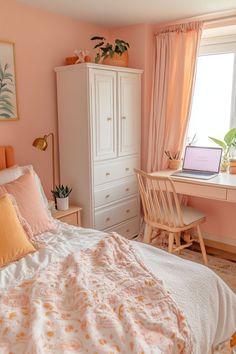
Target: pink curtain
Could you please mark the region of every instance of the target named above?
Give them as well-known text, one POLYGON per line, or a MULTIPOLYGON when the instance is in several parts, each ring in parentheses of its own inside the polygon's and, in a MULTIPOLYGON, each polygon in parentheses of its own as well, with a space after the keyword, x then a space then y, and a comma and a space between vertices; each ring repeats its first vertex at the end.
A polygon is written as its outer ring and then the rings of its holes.
POLYGON ((169 27, 163 29, 156 34, 156 46, 152 104, 149 131, 149 139, 147 168, 148 172, 159 170, 167 167, 167 158, 165 158, 164 151, 169 150, 175 153, 183 148, 191 103, 191 99, 195 73, 197 55, 202 31, 202 22, 193 22, 169 27))

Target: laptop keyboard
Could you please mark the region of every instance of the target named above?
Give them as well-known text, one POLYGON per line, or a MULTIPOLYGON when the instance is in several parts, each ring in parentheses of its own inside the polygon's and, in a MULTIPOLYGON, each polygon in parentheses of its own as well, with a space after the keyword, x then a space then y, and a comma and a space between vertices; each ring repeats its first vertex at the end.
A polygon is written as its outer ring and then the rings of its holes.
POLYGON ((181 177, 194 178, 205 179, 209 179, 214 177, 218 175, 217 174, 212 172, 201 171, 187 172, 183 171, 179 171, 172 174, 172 176, 181 177))

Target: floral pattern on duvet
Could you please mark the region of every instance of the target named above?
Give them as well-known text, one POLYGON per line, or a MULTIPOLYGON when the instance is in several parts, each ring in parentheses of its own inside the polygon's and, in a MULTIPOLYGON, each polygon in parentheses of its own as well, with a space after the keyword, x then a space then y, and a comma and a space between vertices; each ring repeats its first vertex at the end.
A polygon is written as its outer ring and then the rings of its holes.
POLYGON ((5 291, 0 297, 0 353, 17 354, 76 353, 105 354, 125 353, 129 354, 160 353, 181 353, 189 354, 193 353, 191 332, 186 322, 185 318, 159 280, 153 276, 136 254, 129 242, 116 234, 112 234, 100 241, 96 247, 71 254, 58 262, 51 263, 47 269, 40 270, 33 278, 5 291))

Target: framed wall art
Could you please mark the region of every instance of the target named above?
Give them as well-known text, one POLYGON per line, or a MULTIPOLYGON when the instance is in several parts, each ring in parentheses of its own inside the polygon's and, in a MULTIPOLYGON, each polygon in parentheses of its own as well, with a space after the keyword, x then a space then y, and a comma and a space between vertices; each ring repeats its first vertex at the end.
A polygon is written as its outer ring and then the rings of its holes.
POLYGON ((19 119, 18 115, 17 106, 16 87, 15 66, 14 43, 8 42, 4 42, 0 41, 0 121, 13 121, 19 119))

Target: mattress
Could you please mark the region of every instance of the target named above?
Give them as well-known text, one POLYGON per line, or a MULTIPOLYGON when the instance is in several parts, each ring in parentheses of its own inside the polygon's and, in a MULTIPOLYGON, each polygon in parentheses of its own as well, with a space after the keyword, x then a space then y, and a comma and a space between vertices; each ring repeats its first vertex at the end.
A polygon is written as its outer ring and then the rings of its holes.
MULTIPOLYGON (((134 241, 130 241, 139 256, 141 257, 145 264, 158 279, 162 280, 165 287, 169 292, 179 308, 183 311, 193 334, 194 342, 194 352, 197 354, 206 354, 211 350, 220 344, 228 340, 236 328, 236 296, 222 280, 212 271, 207 267, 188 261, 159 249, 134 241)), ((103 232, 71 226, 57 221, 57 230, 39 235, 38 239, 45 242, 46 246, 34 254, 28 255, 17 262, 11 264, 0 270, 0 294, 3 289, 9 288, 18 284, 24 280, 30 279, 36 272, 47 267, 51 264, 72 253, 84 249, 93 247, 102 239, 107 235, 103 232)))

